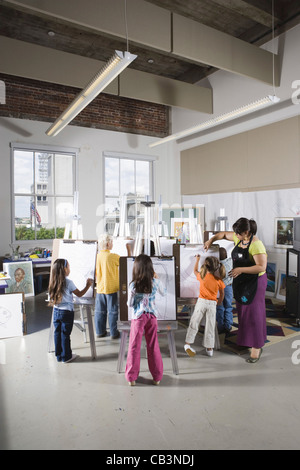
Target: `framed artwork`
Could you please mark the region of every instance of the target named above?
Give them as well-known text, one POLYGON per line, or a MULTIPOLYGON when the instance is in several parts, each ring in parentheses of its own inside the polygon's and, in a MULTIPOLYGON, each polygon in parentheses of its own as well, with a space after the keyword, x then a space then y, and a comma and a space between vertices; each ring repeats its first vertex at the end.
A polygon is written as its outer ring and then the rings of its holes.
MULTIPOLYGON (((182 231, 185 230, 185 237, 188 242, 190 238, 190 229, 189 225, 190 219, 188 218, 172 218, 171 221, 171 236, 176 238, 180 237, 181 234, 182 236, 182 231)), ((198 219, 194 218, 194 221, 197 226, 197 220, 198 219)))
POLYGON ((266 296, 270 297, 274 297, 276 293, 276 263, 269 262, 268 261, 266 270, 267 278, 267 283, 266 296))
POLYGON ((33 270, 31 261, 21 261, 15 262, 3 263, 3 270, 8 273, 11 279, 7 281, 8 286, 5 290, 5 293, 15 293, 20 292, 24 293, 25 297, 34 296, 34 289, 33 270))
POLYGON ((275 218, 275 241, 274 246, 280 248, 291 248, 293 245, 293 218, 275 218))
POLYGON ((285 300, 286 298, 286 272, 279 270, 278 273, 278 280, 276 298, 277 298, 281 300, 285 300))

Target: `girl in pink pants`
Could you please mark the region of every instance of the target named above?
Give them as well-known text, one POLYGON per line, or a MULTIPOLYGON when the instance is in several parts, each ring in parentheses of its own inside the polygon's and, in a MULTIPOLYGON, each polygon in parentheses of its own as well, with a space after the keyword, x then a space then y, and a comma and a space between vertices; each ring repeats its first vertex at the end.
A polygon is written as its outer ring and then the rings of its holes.
POLYGON ((148 255, 142 254, 135 259, 133 267, 133 276, 132 281, 129 287, 128 306, 133 308, 129 343, 125 373, 126 379, 130 385, 135 385, 140 369, 140 354, 142 338, 144 331, 147 347, 148 366, 153 378, 153 384, 158 385, 163 375, 163 363, 157 336, 157 309, 155 303, 155 298, 156 294, 166 295, 166 291, 154 272, 153 265, 151 259, 148 255))

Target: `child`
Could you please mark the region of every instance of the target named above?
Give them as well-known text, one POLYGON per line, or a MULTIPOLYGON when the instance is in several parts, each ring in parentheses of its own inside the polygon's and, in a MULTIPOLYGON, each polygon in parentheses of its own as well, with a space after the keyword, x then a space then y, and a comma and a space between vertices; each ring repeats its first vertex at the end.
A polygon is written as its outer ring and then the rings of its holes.
POLYGON ((194 268, 194 273, 200 282, 200 292, 186 335, 186 343, 184 347, 187 354, 192 357, 195 356, 196 352, 190 345, 194 342, 201 321, 204 316, 206 317, 205 330, 204 334, 203 345, 206 349, 207 356, 213 356, 213 352, 215 335, 217 296, 219 291, 220 294, 218 304, 222 303, 224 296, 224 290, 225 286, 221 278, 225 277, 225 270, 224 266, 220 264, 218 259, 213 256, 207 256, 204 263, 198 272, 198 266, 201 255, 197 255, 197 259, 194 268))
POLYGON ((86 285, 81 291, 77 289, 73 281, 67 278, 70 273, 70 266, 66 259, 57 259, 53 264, 49 286, 49 305, 53 306, 54 344, 55 342, 55 355, 58 362, 68 363, 76 359, 77 355, 72 353, 70 339, 74 321, 73 293, 78 297, 82 297, 88 290, 93 283, 93 279, 87 279, 86 285))
POLYGON ((228 275, 232 268, 232 259, 227 257, 227 253, 225 248, 221 247, 219 251, 220 253, 220 264, 224 265, 226 274, 223 280, 225 285, 223 302, 217 306, 216 316, 218 328, 219 333, 228 333, 231 331, 233 322, 232 304, 233 296, 232 284, 233 278, 228 275))
POLYGON ((113 246, 113 238, 108 234, 102 234, 99 239, 99 245, 100 251, 97 256, 96 267, 96 273, 97 291, 95 305, 95 320, 96 336, 99 338, 107 336, 106 324, 107 322, 107 313, 108 315, 109 324, 111 339, 117 339, 121 335, 117 329, 118 313, 119 270, 119 263, 120 255, 110 252, 113 246))
POLYGON ((155 303, 155 297, 158 291, 162 295, 166 295, 166 289, 164 288, 154 272, 152 261, 148 255, 141 254, 134 260, 132 280, 129 289, 128 302, 128 306, 133 307, 133 315, 131 323, 130 335, 125 375, 129 385, 133 386, 139 374, 140 366, 140 353, 142 338, 144 330, 147 347, 147 354, 149 369, 153 377, 153 383, 158 386, 163 374, 163 363, 157 336, 157 309, 155 303))

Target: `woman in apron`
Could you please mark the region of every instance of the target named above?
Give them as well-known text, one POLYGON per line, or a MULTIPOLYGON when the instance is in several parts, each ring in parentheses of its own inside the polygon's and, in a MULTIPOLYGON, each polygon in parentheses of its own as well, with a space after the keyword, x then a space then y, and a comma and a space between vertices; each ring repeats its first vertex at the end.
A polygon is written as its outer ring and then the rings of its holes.
POLYGON ((234 223, 232 232, 220 232, 216 234, 207 241, 204 246, 206 250, 215 242, 224 238, 235 243, 235 247, 232 251, 233 268, 230 274, 233 279, 233 288, 237 309, 239 326, 237 336, 237 344, 251 348, 250 356, 246 361, 250 363, 254 363, 258 361, 261 355, 263 346, 266 340, 266 320, 265 295, 267 284, 266 268, 267 264, 267 257, 266 250, 263 244, 256 235, 257 229, 257 224, 253 219, 241 218, 234 223))

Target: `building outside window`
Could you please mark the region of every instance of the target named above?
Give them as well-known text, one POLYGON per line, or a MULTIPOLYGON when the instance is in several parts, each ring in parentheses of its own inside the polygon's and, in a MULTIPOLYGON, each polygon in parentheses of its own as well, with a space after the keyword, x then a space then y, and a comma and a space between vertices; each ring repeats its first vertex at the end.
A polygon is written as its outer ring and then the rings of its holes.
POLYGON ((126 206, 125 221, 129 223, 130 232, 130 236, 135 236, 138 224, 144 224, 144 212, 145 206, 141 204, 141 201, 145 201, 147 196, 152 200, 153 194, 153 174, 154 158, 143 156, 114 154, 112 153, 104 153, 104 180, 105 202, 105 231, 111 234, 114 234, 115 224, 120 222, 120 217, 122 198, 126 196, 126 206))
POLYGON ((42 146, 37 147, 20 144, 11 144, 12 158, 12 185, 13 189, 12 200, 12 219, 13 223, 12 230, 12 241, 33 240, 41 240, 59 238, 63 238, 66 222, 69 222, 73 215, 73 200, 76 189, 76 161, 77 153, 76 149, 55 148, 55 149, 42 146))

